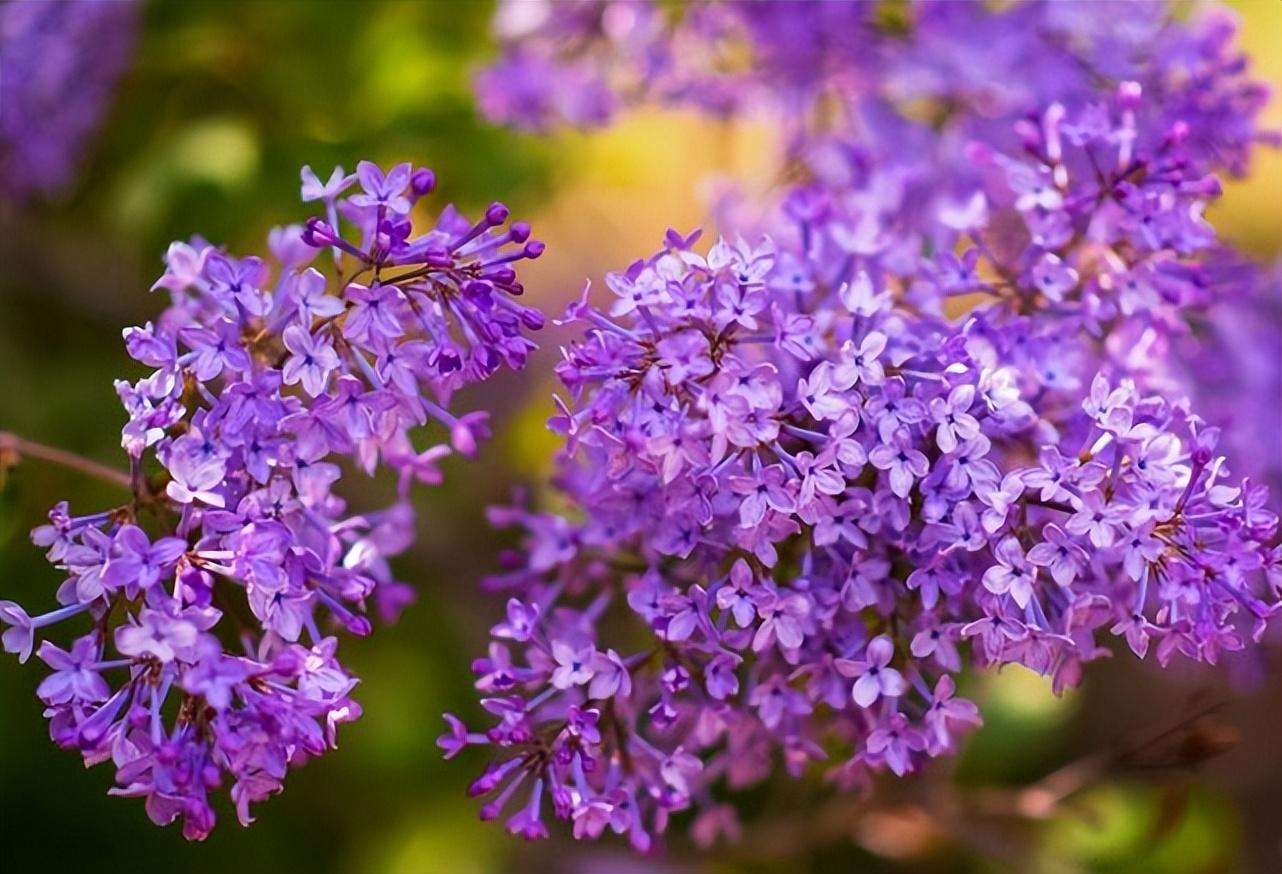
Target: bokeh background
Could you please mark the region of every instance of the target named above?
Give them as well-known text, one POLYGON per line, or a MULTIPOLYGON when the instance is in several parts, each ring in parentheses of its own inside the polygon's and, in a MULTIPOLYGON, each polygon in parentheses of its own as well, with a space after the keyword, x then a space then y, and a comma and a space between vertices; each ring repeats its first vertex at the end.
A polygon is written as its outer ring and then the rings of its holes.
MULTIPOLYGON (((1159 670, 1123 655, 1090 665, 1083 688, 1055 699, 1042 680, 1017 669, 971 680, 988 722, 959 757, 917 780, 881 785, 870 801, 856 802, 786 781, 756 790, 744 803, 762 823, 741 847, 698 854, 675 834, 666 856, 637 860, 609 843, 587 848, 562 839, 529 846, 478 820, 464 790, 483 762, 467 755, 445 764, 434 745, 444 710, 477 717, 468 670, 501 606, 476 588, 504 541, 485 527, 483 507, 542 475, 554 443, 545 430, 558 336, 548 332, 540 354, 522 375, 503 374, 464 400, 495 410, 497 436, 476 462, 450 461, 446 487, 420 493, 419 541, 397 566, 421 597, 398 624, 345 648, 367 715, 340 736, 340 750, 290 775, 285 794, 261 806, 257 825, 242 830, 228 809, 208 843, 189 846, 176 830, 151 827, 137 801, 108 798, 110 769, 83 770, 78 757, 50 745, 34 692, 41 671, 0 658, 0 870, 7 872, 287 872, 373 874, 504 872, 1094 872, 1273 874, 1282 866, 1282 678, 1277 640, 1258 661, 1237 661, 1217 671, 1159 670), (1053 805, 1046 790, 1081 784, 1082 790, 1053 805)), ((532 138, 484 125, 473 109, 468 77, 494 50, 488 38, 489 5, 481 2, 306 2, 302 0, 184 0, 144 5, 135 59, 71 189, 23 207, 0 203, 0 428, 118 465, 121 411, 110 381, 137 373, 120 345, 120 327, 146 321, 163 303, 147 293, 168 242, 198 233, 241 254, 261 251, 268 228, 307 216, 298 199, 298 167, 408 160, 434 167, 442 184, 437 197, 473 211, 500 196, 548 242, 548 253, 525 273, 532 296, 555 312, 591 278, 653 250, 669 224, 684 230, 707 221, 707 202, 721 177, 769 178, 771 133, 668 113, 636 113, 606 132, 532 138)), ((0 596, 31 604, 51 603, 58 579, 25 534, 59 498, 85 510, 108 505, 111 487, 29 460, 7 474, 0 492, 0 596)), ((1263 260, 1281 254, 1282 155, 1261 154, 1249 181, 1231 183, 1212 217, 1227 236, 1263 260)), ((1240 0, 1244 41, 1260 76, 1282 88, 1282 2, 1240 0)), ((1282 127, 1282 108, 1274 101, 1269 123, 1282 127)))

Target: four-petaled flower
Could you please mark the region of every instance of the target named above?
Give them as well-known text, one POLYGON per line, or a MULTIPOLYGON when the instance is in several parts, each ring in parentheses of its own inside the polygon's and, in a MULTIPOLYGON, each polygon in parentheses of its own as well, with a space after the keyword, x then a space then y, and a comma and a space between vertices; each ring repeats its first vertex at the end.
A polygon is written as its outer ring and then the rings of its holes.
POLYGON ((863 660, 837 659, 835 663, 838 671, 845 676, 857 678, 851 689, 851 697, 855 704, 862 708, 871 707, 880 697, 895 698, 904 694, 908 687, 906 680, 900 671, 889 666, 894 654, 894 644, 888 636, 880 635, 868 642, 863 660))

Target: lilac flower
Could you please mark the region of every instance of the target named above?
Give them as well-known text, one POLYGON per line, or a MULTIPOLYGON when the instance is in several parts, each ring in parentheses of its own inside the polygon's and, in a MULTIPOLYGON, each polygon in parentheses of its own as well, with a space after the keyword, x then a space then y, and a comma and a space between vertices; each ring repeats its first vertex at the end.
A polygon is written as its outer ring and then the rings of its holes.
POLYGON ((304 202, 319 200, 330 201, 336 201, 351 184, 357 179, 353 176, 345 174, 341 166, 335 167, 327 181, 322 183, 310 166, 303 166, 300 172, 302 181, 301 198, 304 202))
POLYGON ((1036 566, 1047 568, 1055 582, 1061 586, 1070 586, 1078 574, 1086 567, 1089 560, 1089 553, 1055 523, 1048 523, 1042 530, 1043 541, 1033 546, 1027 553, 1028 561, 1036 566))
POLYGON ((24 663, 29 659, 33 646, 33 627, 32 620, 21 606, 11 601, 0 601, 0 622, 8 626, 0 637, 5 651, 17 654, 20 662, 24 663))
POLYGON ((784 724, 788 717, 805 716, 811 712, 812 707, 803 695, 792 689, 786 683, 784 677, 778 676, 756 686, 748 697, 747 704, 755 709, 758 717, 766 728, 776 728, 784 724))
POLYGON ((13 0, 0 7, 0 194, 16 200, 57 193, 72 181, 81 154, 102 121, 132 53, 138 6, 131 0, 116 2, 79 2, 51 3, 40 0, 13 0))
POLYGON ((144 532, 135 525, 124 525, 116 532, 113 551, 103 570, 102 580, 105 585, 112 588, 127 588, 129 592, 145 591, 165 576, 170 574, 178 560, 188 549, 187 540, 179 537, 164 537, 152 544, 144 532))
POLYGON ((1016 538, 1006 537, 1001 540, 992 551, 997 564, 987 570, 983 577, 983 584, 990 591, 996 594, 1009 593, 1017 605, 1022 608, 1028 605, 1033 593, 1033 586, 1037 578, 1037 568, 1026 557, 1016 538))
POLYGON ((801 594, 778 594, 770 593, 759 602, 758 613, 762 620, 752 640, 752 649, 759 652, 771 646, 776 640, 782 650, 796 649, 804 640, 804 619, 809 613, 810 608, 808 600, 801 594))
POLYGON ((615 650, 611 649, 604 653, 597 652, 593 653, 590 665, 592 676, 589 686, 588 697, 594 699, 611 699, 617 696, 627 697, 631 691, 631 682, 628 670, 621 658, 615 650))
POLYGON ((935 431, 936 442, 940 450, 945 453, 952 453, 960 443, 974 439, 980 432, 979 422, 968 412, 974 402, 975 390, 974 385, 964 384, 952 389, 947 398, 937 398, 932 401, 930 407, 931 416, 939 423, 935 431))
POLYGON ((746 529, 760 524, 769 510, 787 512, 793 509, 795 501, 788 488, 787 473, 780 464, 766 466, 756 477, 742 477, 732 478, 729 483, 732 490, 745 496, 739 506, 740 525, 746 529))
POLYGON ((404 334, 403 318, 398 311, 400 297, 396 288, 384 286, 369 288, 354 283, 345 290, 345 297, 352 305, 349 310, 343 328, 344 337, 373 343, 378 340, 393 341, 404 334))
POLYGON ((552 643, 552 654, 558 666, 552 673, 551 682, 557 689, 565 689, 571 686, 587 684, 594 674, 593 666, 595 653, 591 647, 578 650, 559 640, 552 643))
MULTIPOLYGON (((881 383, 856 383, 838 395, 849 408, 834 421, 811 409, 810 380, 787 380, 785 358, 764 369, 755 361, 774 352, 736 337, 742 325, 729 326, 718 371, 671 382, 658 360, 644 364, 650 333, 716 316, 673 303, 632 315, 623 330, 607 328, 604 315, 578 307, 574 316, 592 321, 588 342, 567 351, 561 375, 584 406, 561 413, 575 448, 561 466, 561 483, 588 512, 581 523, 511 508, 500 517, 528 530, 530 562, 502 582, 539 606, 495 630, 529 639, 527 664, 503 668, 506 687, 526 697, 536 720, 556 719, 552 701, 583 702, 617 691, 605 720, 622 720, 628 737, 636 736, 640 714, 665 728, 697 721, 708 708, 741 708, 756 730, 782 745, 817 742, 825 730, 814 703, 862 707, 874 714, 851 754, 897 773, 908 773, 925 756, 954 750, 957 733, 978 723, 976 711, 941 682, 963 665, 963 646, 978 664, 1024 663, 1041 672, 1071 677, 1071 665, 1096 656, 1074 612, 1078 598, 1128 604, 1133 595, 1121 549, 1092 562, 1088 536, 1067 530, 1079 496, 1167 491, 1155 505, 1171 509, 1186 478, 1121 463, 1126 453, 1155 440, 1187 447, 1195 438, 1175 408, 1153 398, 1121 400, 1131 421, 1123 435, 1100 436, 1089 398, 1077 414, 1056 412, 1059 445, 1093 444, 1092 461, 1070 464, 1054 444, 1042 447, 1041 463, 1026 468, 1042 435, 1025 416, 999 413, 1019 405, 1018 397, 975 417, 978 433, 952 455, 937 455, 939 419, 911 413, 897 420, 884 443, 873 413, 907 408, 904 384, 968 411, 965 393, 939 394, 941 371, 978 392, 989 376, 961 345, 946 341, 881 383), (645 575, 627 586, 627 608, 661 642, 683 656, 647 671, 645 650, 622 650, 607 659, 596 619, 604 599, 572 607, 563 580, 605 598, 611 577, 590 569, 623 554, 644 557, 645 575), (755 410, 778 417, 778 436, 745 439, 740 450, 710 448, 718 431, 755 410), (832 659, 829 650, 866 633, 866 622, 880 629, 861 657, 832 659), (878 701, 919 698, 918 680, 941 691, 920 701, 918 723, 878 701), (889 615, 913 630, 903 665, 895 664, 889 615), (661 461, 678 440, 707 442, 672 472, 661 461), (1043 597, 1034 584, 1043 564, 1066 592, 1065 598, 1043 597), (674 551, 665 531, 681 531, 680 568, 660 573, 658 563, 674 551), (882 556, 890 544, 916 567, 905 576, 882 556), (724 401, 734 383, 753 386, 752 405, 724 401), (796 569, 779 570, 777 543, 799 557, 796 569), (851 485, 862 474, 861 453, 872 463, 870 489, 851 485), (533 643, 542 633, 551 636, 551 660, 533 643), (927 533, 948 528, 944 555, 927 533), (998 450, 989 436, 1021 449, 1012 457, 998 450), (831 678, 853 678, 834 699, 831 678), (579 418, 607 425, 573 432, 579 418), (1045 539, 1026 557, 1019 541, 1045 539), (919 483, 923 501, 920 511, 908 500, 919 483), (921 599, 895 598, 900 589, 921 591, 921 599), (632 375, 653 366, 651 383, 632 375), (597 670, 613 674, 597 689, 597 670), (790 680, 811 677, 802 692, 790 680), (735 559, 723 569, 727 542, 735 559), (560 603, 550 623, 548 599, 560 603)), ((529 767, 530 774, 604 809, 622 776, 620 760, 595 748, 589 755, 606 757, 606 773, 581 782, 571 767, 529 767)), ((693 253, 681 254, 686 284, 713 299, 719 276, 693 253)), ((1235 501, 1206 475, 1196 489, 1201 501, 1235 501)), ((521 728, 495 730, 535 751, 523 714, 521 728)), ((1155 467, 1180 466, 1185 452, 1153 452, 1155 467)), ((657 756, 658 735, 630 746, 630 755, 657 756)), ((840 332, 826 337, 827 362, 844 355, 840 332)), ((552 740, 549 761, 572 761, 576 753, 552 740)), ((596 834, 596 821, 584 813, 575 819, 579 836, 596 834)), ((703 748, 704 769, 727 754, 714 743, 703 748)), ((497 675, 487 662, 477 686, 492 691, 497 675)), ((634 792, 649 792, 645 779, 633 777, 634 792)), ((662 817, 668 808, 658 800, 652 815, 662 817)))
POLYGON ((543 780, 536 780, 527 806, 518 811, 515 815, 508 820, 507 827, 509 833, 520 836, 527 840, 536 840, 542 838, 546 838, 548 834, 546 826, 540 818, 540 810, 543 792, 543 780))
MULTIPOLYGON (((256 257, 236 258, 199 240, 170 247, 161 281, 171 305, 154 323, 125 332, 127 351, 149 371, 135 383, 117 383, 129 417, 121 437, 133 469, 131 500, 104 512, 77 517, 62 503, 32 536, 67 580, 56 594, 63 607, 34 617, 12 601, 0 601, 4 648, 26 661, 46 629, 87 611, 93 626, 66 650, 41 638, 37 652, 52 672, 38 686, 56 743, 80 750, 87 763, 113 762, 118 795, 143 798, 148 816, 159 825, 182 818, 184 837, 203 840, 216 823, 211 793, 225 784, 242 824, 252 822, 251 806, 282 790, 287 770, 335 747, 338 727, 362 714, 352 695, 357 681, 337 659, 334 625, 360 637, 371 632, 370 605, 388 617, 411 598, 409 587, 394 579, 390 560, 414 540, 409 488, 414 481, 440 481, 435 462, 450 451, 471 452, 487 432, 483 412, 457 413, 447 408, 454 390, 524 362, 541 315, 514 300, 523 292, 513 265, 542 252, 523 223, 507 224, 507 209, 495 204, 474 224, 449 207, 427 231, 414 237, 408 210, 433 187, 431 172, 400 166, 387 174, 362 163, 360 193, 342 197, 354 180, 337 170, 323 186, 309 169, 303 172, 303 197, 323 202, 327 217, 269 237, 276 268, 256 257), (389 467, 399 484, 391 507, 351 509, 336 491, 345 460, 369 473, 389 467), (336 253, 333 275, 307 266, 322 248, 336 253), (366 270, 384 279, 366 289, 341 280, 366 270), (221 611, 229 606, 240 616, 232 633, 221 611)), ((629 667, 614 649, 600 663, 589 646, 581 678, 602 695, 629 694, 629 667)), ((537 610, 513 614, 512 637, 526 642, 539 627, 537 610)), ((525 669, 496 661, 493 672, 507 685, 527 676, 525 669)), ((481 742, 465 731, 456 743, 481 742)))
POLYGON ((999 531, 1006 526, 1011 508, 1015 506, 1024 493, 1025 487, 1022 472, 1013 472, 1005 475, 999 484, 987 482, 976 483, 975 493, 987 507, 982 513, 981 523, 985 531, 991 534, 999 531))
POLYGON ((101 675, 101 652, 94 635, 88 635, 75 640, 70 651, 65 651, 48 641, 43 641, 37 656, 55 671, 40 682, 36 695, 49 706, 59 706, 70 702, 93 703, 104 701, 110 696, 110 687, 101 675))
POLYGON ((1079 277, 1076 271, 1063 263, 1059 257, 1052 253, 1044 253, 1033 268, 1031 276, 1032 284, 1042 294, 1051 301, 1058 302, 1062 301, 1067 293, 1077 285, 1079 277))
POLYGON ((836 664, 839 671, 845 676, 857 678, 852 688, 852 697, 855 704, 863 708, 871 707, 880 697, 895 698, 907 691, 907 684, 902 674, 894 668, 888 667, 894 652, 894 644, 888 636, 880 635, 868 643, 864 660, 838 660, 836 664))
MULTIPOLYGON (((1180 120, 1190 152, 1242 173, 1252 145, 1265 138, 1256 125, 1268 91, 1243 75, 1244 62, 1232 45, 1234 22, 1218 12, 1175 20, 1160 7, 1084 8, 1051 3, 1000 7, 924 6, 901 28, 886 28, 873 7, 857 3, 814 4, 813 10, 784 3, 696 2, 674 14, 651 0, 579 3, 570 11, 543 0, 506 0, 495 15, 495 30, 505 51, 499 61, 476 78, 479 103, 487 117, 531 131, 562 124, 596 127, 610 120, 627 103, 647 100, 690 107, 715 115, 775 112, 796 140, 788 145, 798 155, 833 154, 813 147, 833 132, 822 124, 825 101, 864 111, 913 99, 931 99, 961 107, 935 126, 882 117, 857 131, 881 160, 917 159, 956 130, 995 138, 1055 100, 1082 114, 1050 113, 1055 131, 1045 155, 1056 164, 1069 149, 1114 142, 1128 159, 1149 129, 1165 130, 1180 120), (1119 133, 1099 104, 1101 82, 1127 82, 1135 124, 1119 133), (1164 96, 1160 107, 1147 106, 1138 98, 1150 89, 1164 96), (857 45, 828 38, 837 32, 859 34, 857 45), (987 87, 983 109, 965 101, 987 87), (743 64, 726 65, 726 57, 743 58, 743 64), (992 82, 1007 83, 998 94, 992 82)), ((1067 202, 1054 166, 1028 167, 1018 175, 1018 210, 1055 212, 1067 202)), ((935 214, 962 230, 988 205, 965 190, 946 189, 935 214)), ((865 250, 881 229, 875 221, 864 221, 859 233, 844 232, 852 251, 865 250)))
POLYGON ((225 460, 219 450, 197 431, 192 431, 172 442, 168 456, 168 470, 172 478, 166 487, 166 496, 180 504, 187 504, 198 501, 220 508, 225 507, 225 497, 215 489, 224 483, 226 468, 225 460))
POLYGON ((891 444, 879 444, 869 452, 868 457, 871 464, 879 469, 887 472, 891 489, 899 498, 906 498, 911 490, 915 480, 926 476, 930 468, 928 459, 922 452, 914 448, 901 436, 896 436, 891 444))
POLYGON ((200 628, 189 619, 170 616, 155 610, 144 610, 139 615, 139 624, 121 626, 116 629, 115 642, 117 650, 123 655, 137 658, 151 657, 162 663, 168 663, 182 656, 186 662, 192 659, 200 628))
MULTIPOLYGON (((412 168, 409 163, 398 164, 385 174, 381 168, 369 161, 362 161, 358 164, 356 176, 363 190, 360 194, 353 195, 349 200, 353 205, 365 207, 382 207, 393 213, 408 214, 411 203, 402 193, 409 186, 412 168)), ((335 175, 341 172, 336 168, 335 175)))
POLYGON ((284 385, 294 385, 301 382, 305 391, 314 398, 324 393, 331 373, 338 368, 340 361, 329 341, 312 334, 305 328, 298 325, 288 325, 283 336, 284 345, 292 354, 282 370, 284 385))
POLYGON ((932 658, 942 668, 952 671, 960 670, 961 662, 954 635, 947 629, 936 626, 926 628, 914 635, 910 645, 911 654, 918 658, 932 658))
POLYGON ((910 726, 905 716, 895 713, 889 720, 886 726, 876 729, 869 734, 867 742, 867 753, 870 760, 883 762, 895 775, 902 776, 913 769, 913 752, 925 749, 926 743, 920 732, 910 726))
POLYGON ((941 676, 933 692, 933 697, 924 719, 928 731, 927 740, 927 749, 937 754, 950 748, 954 740, 956 727, 960 725, 978 726, 981 722, 981 717, 977 706, 971 701, 955 697, 956 685, 952 677, 947 674, 941 676))
MULTIPOLYGON (((477 687, 490 700, 502 688, 488 740, 507 765, 482 813, 497 817, 520 787, 540 779, 580 838, 617 829, 645 847, 679 809, 720 805, 715 779, 762 780, 776 751, 795 775, 828 756, 834 780, 854 769, 908 774, 932 756, 949 754, 979 721, 978 709, 954 693, 963 666, 1020 664, 1049 677, 1055 691, 1080 680, 1082 665, 1108 652, 1097 639, 1113 630, 1136 651, 1214 661, 1276 621, 1279 595, 1264 570, 1278 517, 1227 480, 1209 428, 1141 362, 1115 347, 1158 322, 1177 332, 1210 302, 1198 258, 1202 229, 1182 229, 1188 243, 1154 241, 1134 227, 1136 213, 1100 191, 1126 190, 1155 215, 1194 209, 1208 191, 1169 187, 1191 165, 1156 133, 1142 142, 1092 139, 1089 156, 1061 130, 1081 113, 1053 105, 1021 128, 1019 148, 982 126, 993 146, 970 155, 987 169, 969 183, 986 206, 958 230, 847 180, 807 183, 751 223, 744 243, 716 245, 705 257, 681 234, 668 234, 661 250, 607 280, 614 297, 603 311, 581 298, 565 316, 584 330, 557 367, 566 389, 551 425, 567 442, 556 463, 555 486, 571 509, 564 514, 505 507, 495 519, 524 531, 523 555, 490 584, 540 611, 495 628, 502 637, 520 625, 521 646, 477 663, 477 687), (1118 268, 1152 258, 1186 279, 1176 295, 1125 315, 1107 297, 1118 268), (957 288, 923 252, 923 240, 946 251, 977 251, 962 267, 993 280, 984 301, 951 320, 942 304, 957 288), (617 691, 597 720, 602 744, 567 738, 566 715, 608 689, 617 691), (1072 285, 1046 287, 1031 276, 1038 264, 1072 271, 1072 285), (662 774, 680 739, 702 767, 662 774), (758 282, 771 296, 768 308, 748 308, 738 286, 758 282), (1136 155, 1163 171, 1132 180, 1136 155), (859 216, 846 206, 852 192, 862 198, 859 216), (1043 566, 1056 585, 1038 586, 1043 566), (868 281, 853 278, 866 260, 868 281)), ((1113 94, 1096 94, 1113 131, 1132 123, 1113 94)))
POLYGON ((1088 536, 1091 544, 1098 548, 1105 548, 1111 546, 1116 538, 1115 511, 1110 507, 1106 498, 1100 491, 1091 490, 1084 493, 1078 501, 1078 510, 1065 522, 1065 528, 1069 533, 1088 536))
MULTIPOLYGON (((1220 172, 1241 173, 1256 142, 1264 89, 1250 80, 1221 20, 1171 17, 1162 7, 1064 4, 918 4, 901 28, 886 28, 877 3, 707 3, 662 10, 654 3, 503 3, 496 18, 504 56, 477 80, 483 113, 527 129, 600 125, 626 104, 650 100, 727 116, 769 117, 785 133, 781 162, 806 180, 721 211, 723 238, 702 255, 695 237, 670 231, 658 252, 605 279, 613 299, 598 309, 586 293, 565 314, 584 334, 564 350, 558 373, 565 387, 552 428, 566 440, 552 480, 565 514, 506 508, 499 517, 525 532, 522 554, 492 585, 541 609, 526 643, 477 667, 481 694, 506 683, 489 736, 498 764, 477 782, 489 819, 536 781, 580 839, 617 831, 644 851, 688 805, 704 838, 726 815, 719 779, 741 787, 767 778, 779 756, 794 777, 820 761, 840 787, 882 770, 902 776, 955 749, 980 714, 954 691, 963 666, 1023 665, 1050 678, 1055 692, 1079 680, 1111 629, 1137 653, 1215 661, 1277 623, 1277 518, 1257 489, 1228 481, 1212 428, 1182 398, 1199 384, 1188 368, 1216 312, 1264 289, 1259 270, 1219 242, 1205 216, 1220 172), (553 643, 571 653, 616 651, 630 686, 598 714, 600 745, 569 737, 566 715, 593 699, 582 683, 556 685, 553 643), (921 105, 950 109, 919 121, 921 105), (1056 586, 1037 586, 1043 566, 1056 586)), ((1222 387, 1243 380, 1239 367, 1220 365, 1222 387)))
POLYGON ((314 268, 309 268, 303 272, 292 277, 293 286, 291 296, 296 302, 298 318, 301 326, 310 326, 315 319, 327 319, 341 314, 345 308, 343 300, 336 296, 328 294, 328 283, 324 275, 314 268))
POLYGON ((1159 559, 1167 548, 1166 544, 1155 532, 1156 526, 1152 521, 1135 526, 1123 540, 1122 544, 1124 551, 1123 566, 1127 574, 1134 580, 1138 582, 1142 580, 1147 569, 1159 559))
POLYGON ((842 350, 842 355, 833 373, 834 384, 841 389, 849 388, 861 381, 866 384, 880 384, 884 378, 884 370, 882 364, 877 360, 886 347, 887 339, 885 335, 873 330, 857 345, 851 340, 842 350))

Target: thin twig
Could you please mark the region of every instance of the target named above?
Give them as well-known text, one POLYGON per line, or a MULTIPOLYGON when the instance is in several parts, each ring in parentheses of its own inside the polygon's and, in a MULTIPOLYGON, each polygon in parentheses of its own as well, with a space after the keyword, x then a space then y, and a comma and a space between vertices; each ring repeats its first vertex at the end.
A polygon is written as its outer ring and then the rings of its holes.
POLYGON ((15 456, 11 463, 15 463, 25 456, 39 459, 63 466, 104 480, 131 490, 133 485, 129 474, 71 452, 24 439, 12 433, 0 431, 0 463, 6 455, 15 456))

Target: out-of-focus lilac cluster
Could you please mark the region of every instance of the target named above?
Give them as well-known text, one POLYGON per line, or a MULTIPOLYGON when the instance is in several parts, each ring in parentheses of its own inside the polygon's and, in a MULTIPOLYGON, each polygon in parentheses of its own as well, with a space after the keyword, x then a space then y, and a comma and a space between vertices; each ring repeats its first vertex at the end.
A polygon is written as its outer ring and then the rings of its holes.
POLYGON ((268 242, 276 267, 257 257, 236 257, 201 240, 171 245, 157 289, 166 289, 173 301, 156 322, 124 331, 129 355, 154 371, 136 383, 116 383, 129 417, 122 436, 132 470, 133 498, 121 507, 78 517, 61 503, 32 537, 66 576, 53 611, 35 617, 10 600, 0 602, 4 649, 25 661, 34 651, 53 671, 38 687, 56 744, 80 750, 89 765, 110 760, 118 772, 113 794, 145 797, 148 815, 160 825, 181 817, 187 838, 203 839, 215 823, 209 796, 227 782, 241 822, 251 822, 250 805, 280 791, 287 769, 334 747, 336 729, 362 712, 351 696, 357 681, 337 660, 335 630, 368 635, 370 607, 389 620, 413 597, 408 586, 394 579, 388 562, 415 538, 410 485, 440 482, 439 460, 453 450, 468 455, 487 434, 485 413, 454 414, 447 409, 452 392, 505 366, 522 367, 541 316, 516 301, 523 291, 512 265, 540 254, 542 246, 496 202, 474 223, 447 206, 425 232, 414 235, 410 211, 435 186, 432 171, 401 164, 387 171, 362 161, 355 176, 338 169, 324 182, 304 167, 302 197, 323 207, 324 218, 272 231, 268 242), (396 502, 382 510, 353 510, 336 490, 344 461, 369 474, 388 467, 400 478, 396 502), (75 616, 82 627, 64 648, 44 638, 46 629, 75 616), (434 442, 442 428, 453 446, 434 442))
POLYGON ((630 91, 657 76, 666 63, 663 18, 653 4, 627 0, 613 3, 596 0, 566 4, 537 0, 501 3, 495 19, 495 31, 506 47, 502 58, 477 74, 476 93, 481 112, 492 119, 530 130, 543 130, 560 123, 592 127, 607 123, 618 111, 622 90, 630 91))
POLYGON ((10 0, 0 6, 0 195, 20 201, 33 195, 53 193, 65 187, 71 179, 82 150, 99 125, 132 51, 137 8, 133 0, 10 0))
POLYGON ((792 152, 822 166, 840 159, 831 153, 820 162, 816 149, 844 151, 848 173, 868 170, 867 158, 908 165, 924 156, 960 158, 958 145, 977 136, 992 144, 1010 140, 1010 123, 1056 100, 1074 110, 1097 102, 1102 89, 1123 81, 1138 81, 1147 95, 1148 128, 1163 131, 1178 119, 1190 124, 1188 151, 1237 173, 1245 171, 1248 150, 1261 136, 1254 119, 1269 97, 1266 87, 1243 76, 1247 60, 1232 47, 1235 26, 1228 13, 1203 6, 1191 23, 1180 22, 1166 2, 1101 3, 1078 0, 992 4, 921 0, 900 4, 866 0, 727 2, 696 0, 671 9, 650 0, 592 0, 568 5, 544 0, 505 0, 496 15, 495 30, 503 47, 500 58, 477 76, 480 109, 492 120, 540 131, 562 124, 592 126, 608 123, 624 107, 646 101, 689 106, 719 115, 770 113, 784 124, 792 152))
MULTIPOLYGON (((623 833, 638 851, 654 846, 674 814, 690 810, 695 840, 734 839, 742 830, 730 794, 784 769, 795 778, 819 769, 841 789, 865 789, 879 772, 904 775, 953 750, 982 714, 956 691, 965 666, 1021 665, 1066 688, 1115 643, 1166 665, 1179 656, 1211 663, 1262 638, 1282 609, 1282 550, 1266 487, 1231 475, 1217 428, 1182 398, 1198 387, 1187 368, 1214 324, 1228 336, 1244 327, 1219 320, 1214 305, 1253 296, 1270 281, 1219 241, 1203 214, 1220 189, 1212 172, 1244 169, 1265 92, 1246 78, 1220 19, 1178 25, 1160 4, 1023 3, 1001 11, 964 3, 697 3, 659 29, 656 44, 615 55, 599 22, 614 6, 581 4, 573 17, 550 11, 506 55, 583 65, 611 89, 737 112, 768 104, 791 120, 792 185, 766 206, 722 205, 724 238, 701 255, 692 236, 669 231, 662 251, 606 278, 614 301, 600 309, 583 296, 566 314, 585 331, 557 368, 568 394, 550 425, 566 439, 554 476, 557 510, 495 508, 492 522, 524 529, 525 541, 487 585, 509 597, 488 654, 473 665, 489 725, 474 731, 453 715, 439 743, 450 757, 472 744, 489 747, 495 758, 472 787, 486 819, 504 817, 512 834, 543 838, 548 810, 581 838, 623 833), (615 85, 637 56, 667 59, 655 72, 615 85), (732 38, 748 56, 708 47, 732 38)), ((527 102, 530 79, 513 84, 510 120, 535 127, 558 107, 527 102)), ((484 106, 502 106, 503 76, 482 79, 484 106)), ((632 4, 629 15, 649 23, 648 4, 632 4)), ((545 79, 564 102, 567 79, 545 79)))

